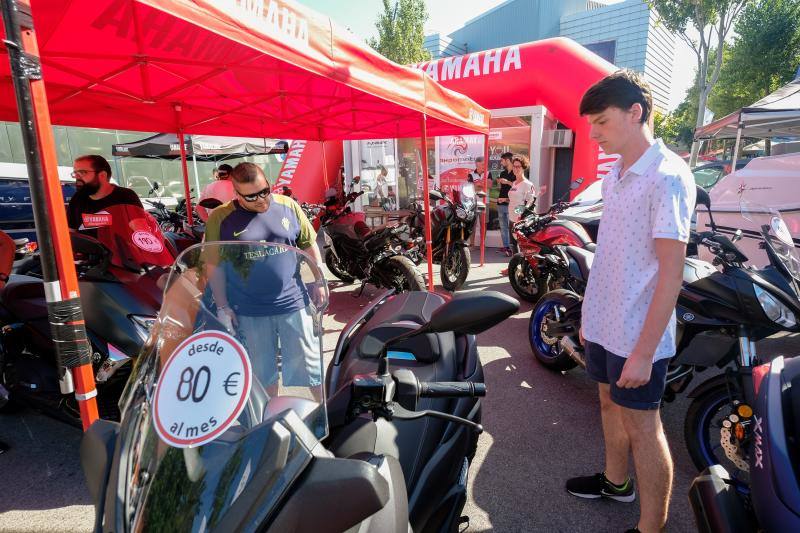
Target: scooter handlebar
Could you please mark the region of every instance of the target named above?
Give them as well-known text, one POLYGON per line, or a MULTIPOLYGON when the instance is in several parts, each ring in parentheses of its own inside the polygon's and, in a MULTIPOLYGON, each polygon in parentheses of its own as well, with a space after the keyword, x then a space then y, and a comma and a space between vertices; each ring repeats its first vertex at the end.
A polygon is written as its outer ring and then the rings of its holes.
POLYGON ((484 383, 462 382, 419 382, 419 396, 427 398, 462 397, 484 397, 486 394, 486 387, 484 383))

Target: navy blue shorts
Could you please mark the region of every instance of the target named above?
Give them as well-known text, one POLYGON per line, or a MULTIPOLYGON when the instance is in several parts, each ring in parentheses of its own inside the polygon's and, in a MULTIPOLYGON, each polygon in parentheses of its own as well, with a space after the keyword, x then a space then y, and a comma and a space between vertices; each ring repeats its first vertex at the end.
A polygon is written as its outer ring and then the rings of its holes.
POLYGON ((590 377, 597 382, 609 384, 611 399, 617 404, 623 407, 639 410, 651 410, 658 409, 665 389, 666 375, 669 362, 669 358, 660 359, 653 364, 650 381, 645 385, 635 388, 619 388, 616 384, 621 374, 626 358, 613 354, 600 345, 585 340, 586 370, 590 377))

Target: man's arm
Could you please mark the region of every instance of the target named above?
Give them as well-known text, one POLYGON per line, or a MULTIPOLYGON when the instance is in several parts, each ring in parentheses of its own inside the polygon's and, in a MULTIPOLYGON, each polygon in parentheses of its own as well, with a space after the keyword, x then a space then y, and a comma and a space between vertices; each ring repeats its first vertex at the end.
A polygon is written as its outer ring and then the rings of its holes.
POLYGON ((680 240, 656 238, 654 242, 659 268, 654 296, 648 309, 642 330, 633 351, 627 360, 617 384, 620 388, 636 388, 649 382, 652 368, 653 357, 674 310, 682 282, 686 244, 680 240))
POLYGON ((315 264, 316 264, 321 268, 324 263, 322 257, 321 253, 316 242, 306 248, 302 249, 307 252, 311 255, 314 260, 315 264))

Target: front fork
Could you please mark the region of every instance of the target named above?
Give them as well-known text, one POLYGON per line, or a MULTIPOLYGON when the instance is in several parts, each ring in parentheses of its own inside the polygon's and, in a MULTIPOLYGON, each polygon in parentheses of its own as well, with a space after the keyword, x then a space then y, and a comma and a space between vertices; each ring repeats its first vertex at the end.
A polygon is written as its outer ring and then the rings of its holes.
POLYGON ((746 327, 740 324, 738 332, 739 346, 740 350, 738 364, 738 383, 742 390, 741 391, 747 404, 751 406, 755 403, 755 392, 753 384, 752 373, 753 368, 759 364, 757 353, 756 344, 751 338, 746 327))

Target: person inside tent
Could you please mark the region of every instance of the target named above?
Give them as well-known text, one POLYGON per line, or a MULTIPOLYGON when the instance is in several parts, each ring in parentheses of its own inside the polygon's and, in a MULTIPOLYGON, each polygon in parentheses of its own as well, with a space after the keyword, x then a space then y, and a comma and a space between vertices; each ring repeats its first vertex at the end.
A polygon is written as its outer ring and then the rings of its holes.
POLYGON ((70 200, 67 210, 68 226, 72 229, 81 231, 93 237, 97 237, 97 228, 110 225, 110 216, 102 217, 92 216, 99 214, 109 207, 119 205, 130 205, 143 208, 142 204, 137 194, 131 189, 119 186, 111 183, 112 171, 108 162, 103 156, 93 154, 81 156, 74 160, 72 176, 76 181, 77 192, 70 200))
MULTIPOLYGON (((233 169, 230 164, 221 164, 215 171, 215 180, 210 183, 204 188, 200 197, 200 201, 209 198, 217 199, 224 204, 234 199, 235 193, 230 179, 230 175, 233 169)), ((210 214, 210 210, 197 205, 197 213, 202 222, 206 222, 210 214)))

